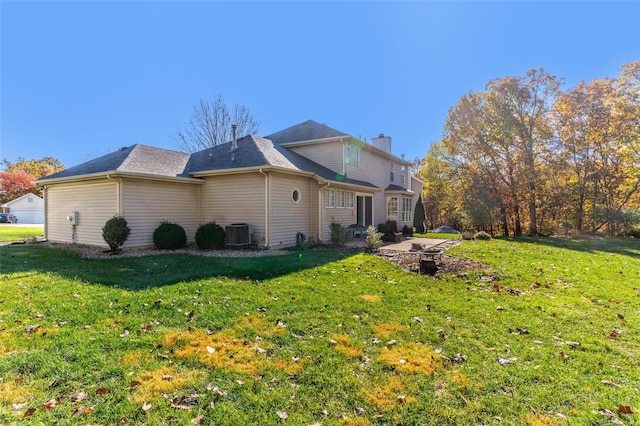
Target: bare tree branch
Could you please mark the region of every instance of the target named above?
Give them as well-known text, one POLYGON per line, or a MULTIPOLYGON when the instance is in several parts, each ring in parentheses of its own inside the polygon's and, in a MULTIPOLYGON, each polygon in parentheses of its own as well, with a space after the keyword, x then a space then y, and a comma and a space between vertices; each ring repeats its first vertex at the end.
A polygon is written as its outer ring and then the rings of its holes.
POLYGON ((181 130, 176 133, 176 145, 179 150, 186 152, 197 152, 232 140, 231 124, 237 124, 237 134, 238 138, 257 132, 260 124, 245 106, 236 104, 229 108, 221 96, 217 96, 213 101, 201 99, 194 109, 191 117, 181 130))

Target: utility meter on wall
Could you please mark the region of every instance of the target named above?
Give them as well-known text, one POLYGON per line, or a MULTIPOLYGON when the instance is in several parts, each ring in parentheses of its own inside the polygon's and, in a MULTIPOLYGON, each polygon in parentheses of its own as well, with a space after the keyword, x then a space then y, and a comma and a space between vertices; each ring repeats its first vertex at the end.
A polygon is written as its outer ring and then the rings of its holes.
POLYGON ((67 215, 67 219, 71 224, 72 225, 77 225, 78 223, 78 212, 76 211, 72 211, 68 217, 67 215))

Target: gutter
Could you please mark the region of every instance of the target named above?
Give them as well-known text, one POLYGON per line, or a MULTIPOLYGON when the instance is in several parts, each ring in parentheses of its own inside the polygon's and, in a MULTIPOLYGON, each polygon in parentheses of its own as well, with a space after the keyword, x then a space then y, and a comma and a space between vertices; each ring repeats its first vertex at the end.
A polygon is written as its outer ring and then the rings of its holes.
POLYGON ((269 175, 264 172, 262 168, 257 169, 265 178, 265 191, 264 195, 265 211, 264 218, 265 216, 265 246, 269 246, 270 240, 270 209, 269 186, 269 175))

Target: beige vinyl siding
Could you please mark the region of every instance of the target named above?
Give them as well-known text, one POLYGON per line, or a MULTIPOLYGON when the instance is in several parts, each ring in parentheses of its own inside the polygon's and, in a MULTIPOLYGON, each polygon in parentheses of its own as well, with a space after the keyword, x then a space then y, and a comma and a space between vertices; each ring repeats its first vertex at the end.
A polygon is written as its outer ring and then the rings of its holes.
POLYGON ((102 228, 108 219, 118 214, 118 194, 116 182, 107 180, 84 183, 75 183, 51 185, 47 185, 45 206, 46 210, 46 232, 48 240, 56 242, 72 243, 72 227, 67 218, 71 211, 78 211, 78 223, 75 230, 75 243, 99 246, 107 246, 102 237, 102 228))
POLYGON ((213 221, 224 227, 233 223, 247 223, 253 225, 254 237, 264 238, 266 232, 265 223, 265 176, 258 172, 218 176, 210 176, 205 178, 205 182, 200 189, 200 222, 205 223, 213 221))
POLYGON ((312 209, 313 204, 312 199, 317 197, 317 193, 311 193, 310 182, 311 178, 272 172, 270 176, 271 182, 271 200, 270 247, 283 247, 295 245, 296 233, 301 232, 308 237, 313 230, 312 209), (295 188, 299 191, 300 197, 297 203, 293 202, 292 195, 295 188))
POLYGON ((141 247, 153 245, 153 232, 162 221, 168 221, 179 224, 184 228, 188 242, 193 242, 198 225, 198 185, 194 184, 135 179, 122 179, 122 215, 127 221, 131 232, 124 247, 141 247))
POLYGON ((343 143, 338 141, 323 143, 290 147, 291 150, 310 159, 315 162, 336 172, 342 172, 344 166, 343 163, 343 143))

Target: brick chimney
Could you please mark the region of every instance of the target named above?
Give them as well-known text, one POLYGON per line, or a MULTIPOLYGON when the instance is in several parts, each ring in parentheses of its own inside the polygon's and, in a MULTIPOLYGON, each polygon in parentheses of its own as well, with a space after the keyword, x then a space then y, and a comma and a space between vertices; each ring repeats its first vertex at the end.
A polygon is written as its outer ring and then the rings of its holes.
POLYGON ((388 153, 391 153, 391 138, 390 136, 386 136, 382 133, 380 133, 378 137, 376 137, 372 138, 371 144, 376 147, 388 153))

